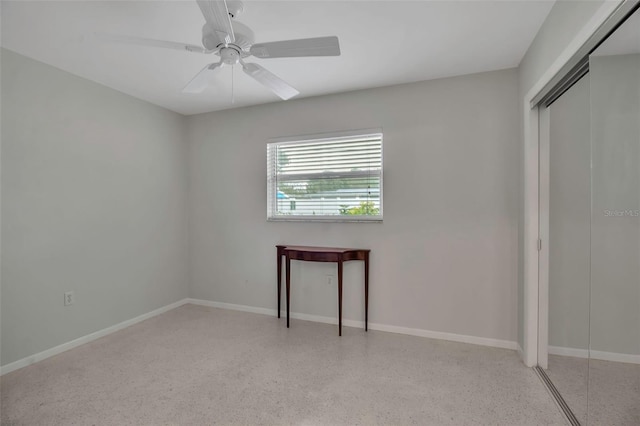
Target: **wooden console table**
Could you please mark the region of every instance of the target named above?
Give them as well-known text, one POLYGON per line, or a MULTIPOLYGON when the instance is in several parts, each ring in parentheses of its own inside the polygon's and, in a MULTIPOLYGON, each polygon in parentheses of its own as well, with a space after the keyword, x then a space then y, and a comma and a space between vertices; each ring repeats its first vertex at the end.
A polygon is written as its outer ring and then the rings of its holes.
POLYGON ((290 261, 295 260, 321 262, 336 262, 338 269, 338 314, 339 318, 338 322, 339 336, 341 336, 342 324, 342 291, 343 269, 343 262, 353 260, 360 260, 364 261, 364 285, 365 307, 365 331, 368 331, 368 289, 369 267, 369 259, 370 249, 364 249, 340 248, 318 247, 277 245, 277 276, 278 298, 278 318, 280 318, 281 290, 282 258, 284 255, 286 266, 286 299, 287 321, 287 328, 289 328, 290 300, 290 261))

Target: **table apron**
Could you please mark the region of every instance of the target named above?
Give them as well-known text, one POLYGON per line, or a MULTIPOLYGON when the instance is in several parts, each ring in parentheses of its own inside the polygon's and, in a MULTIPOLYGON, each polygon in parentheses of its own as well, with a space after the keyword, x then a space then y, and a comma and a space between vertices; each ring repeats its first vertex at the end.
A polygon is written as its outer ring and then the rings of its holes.
POLYGON ((304 252, 288 251, 284 250, 282 254, 292 260, 296 260, 318 262, 335 262, 357 260, 365 261, 365 253, 361 252, 333 253, 328 252, 324 253, 316 253, 304 252))

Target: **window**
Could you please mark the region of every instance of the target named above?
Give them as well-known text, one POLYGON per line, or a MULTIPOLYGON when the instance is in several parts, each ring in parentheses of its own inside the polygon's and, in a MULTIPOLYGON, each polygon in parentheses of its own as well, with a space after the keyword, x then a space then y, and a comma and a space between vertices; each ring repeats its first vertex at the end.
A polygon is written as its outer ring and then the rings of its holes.
POLYGON ((296 138, 269 142, 267 146, 268 220, 343 221, 382 221, 382 133, 378 130, 343 133, 339 135, 296 138))

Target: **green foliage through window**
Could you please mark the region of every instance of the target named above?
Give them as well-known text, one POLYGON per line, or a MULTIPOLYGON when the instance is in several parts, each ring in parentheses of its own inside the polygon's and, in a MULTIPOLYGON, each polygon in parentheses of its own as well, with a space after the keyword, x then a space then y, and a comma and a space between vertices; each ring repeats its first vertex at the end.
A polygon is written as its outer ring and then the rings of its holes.
POLYGON ((349 206, 342 205, 340 208, 340 215, 362 215, 366 216, 377 215, 379 214, 379 208, 375 207, 374 203, 369 201, 362 201, 359 206, 349 208, 349 206))

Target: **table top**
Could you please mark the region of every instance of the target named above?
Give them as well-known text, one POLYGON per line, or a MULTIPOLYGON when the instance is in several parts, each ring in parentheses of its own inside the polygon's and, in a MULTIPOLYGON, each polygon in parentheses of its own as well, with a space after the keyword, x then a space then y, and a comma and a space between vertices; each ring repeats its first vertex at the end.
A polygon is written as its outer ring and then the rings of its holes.
POLYGON ((370 252, 370 249, 347 248, 329 247, 302 246, 279 245, 275 246, 287 250, 297 251, 302 252, 325 253, 343 253, 356 251, 363 252, 370 252))

